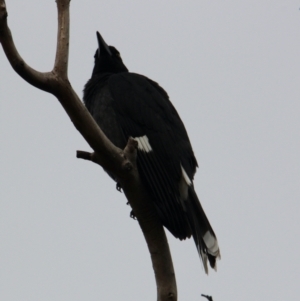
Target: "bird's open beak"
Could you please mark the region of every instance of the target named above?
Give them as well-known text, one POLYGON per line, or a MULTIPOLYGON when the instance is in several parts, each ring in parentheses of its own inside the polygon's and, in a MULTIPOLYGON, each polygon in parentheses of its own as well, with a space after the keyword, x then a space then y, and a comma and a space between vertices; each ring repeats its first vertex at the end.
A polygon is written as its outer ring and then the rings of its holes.
POLYGON ((100 57, 101 50, 102 51, 103 51, 107 53, 107 54, 111 56, 112 54, 108 46, 98 31, 96 32, 98 43, 98 57, 100 57))

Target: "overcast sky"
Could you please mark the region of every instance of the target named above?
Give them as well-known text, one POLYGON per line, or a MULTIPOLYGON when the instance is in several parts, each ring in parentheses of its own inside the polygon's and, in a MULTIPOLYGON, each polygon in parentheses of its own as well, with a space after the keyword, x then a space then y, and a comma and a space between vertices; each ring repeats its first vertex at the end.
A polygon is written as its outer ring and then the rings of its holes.
MULTIPOLYGON (((149 77, 165 88, 186 125, 199 165, 195 181, 196 190, 219 240, 222 258, 218 263, 218 272, 211 271, 209 276, 205 275, 192 240, 181 242, 168 234, 177 280, 179 300, 202 300, 201 293, 213 295, 215 301, 299 300, 300 268, 299 250, 300 246, 300 157, 300 91, 300 2, 290 0, 202 1, 99 1, 71 1, 71 29, 69 75, 71 83, 81 98, 84 85, 91 75, 97 42, 95 32, 99 30, 108 44, 116 46, 129 70, 149 77)), ((90 150, 89 146, 76 130, 57 100, 51 95, 36 89, 25 82, 12 69, 0 49, 0 153, 0 300, 11 301, 156 300, 155 282, 148 251, 137 222, 129 218, 130 209, 123 194, 116 191, 114 182, 96 165, 76 158, 76 150, 90 150)), ((28 64, 40 71, 49 71, 53 66, 56 42, 56 6, 54 1, 7 1, 10 27, 18 50, 28 64)))

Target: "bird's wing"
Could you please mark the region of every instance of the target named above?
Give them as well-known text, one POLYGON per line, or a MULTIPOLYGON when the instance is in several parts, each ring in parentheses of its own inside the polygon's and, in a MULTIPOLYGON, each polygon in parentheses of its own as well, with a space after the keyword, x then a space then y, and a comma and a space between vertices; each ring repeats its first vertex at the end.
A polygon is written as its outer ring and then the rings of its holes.
POLYGON ((119 124, 126 139, 131 136, 138 141, 138 155, 137 162, 141 178, 144 184, 152 195, 156 207, 163 223, 176 237, 183 239, 190 236, 191 232, 186 214, 184 212, 184 206, 180 192, 179 184, 185 173, 185 180, 192 182, 197 163, 193 153, 189 139, 184 126, 175 109, 169 100, 166 93, 154 82, 141 75, 129 73, 122 73, 111 76, 108 82, 110 92, 114 100, 113 104, 119 124))

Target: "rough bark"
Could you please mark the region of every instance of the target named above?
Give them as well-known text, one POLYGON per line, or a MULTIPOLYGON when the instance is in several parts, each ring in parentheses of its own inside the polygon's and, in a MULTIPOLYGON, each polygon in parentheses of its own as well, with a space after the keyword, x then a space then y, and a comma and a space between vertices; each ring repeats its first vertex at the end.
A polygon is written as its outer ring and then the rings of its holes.
POLYGON ((95 152, 91 153, 79 151, 77 157, 89 160, 100 165, 114 175, 120 184, 136 216, 145 238, 151 257, 157 285, 157 300, 161 301, 170 300, 177 300, 177 293, 175 275, 169 248, 164 230, 159 220, 153 207, 153 203, 147 194, 140 180, 136 164, 136 143, 133 139, 129 139, 126 148, 122 150, 113 145, 103 133, 82 103, 69 82, 68 77, 69 29, 70 24, 69 17, 69 10, 70 0, 57 0, 58 22, 58 30, 56 56, 54 66, 52 71, 43 73, 35 70, 26 64, 26 63, 19 54, 14 44, 11 32, 7 24, 7 12, 6 5, 4 0, 0 0, 0 39, 4 52, 12 67, 22 78, 35 87, 50 93, 56 97, 63 107, 76 128, 95 152))

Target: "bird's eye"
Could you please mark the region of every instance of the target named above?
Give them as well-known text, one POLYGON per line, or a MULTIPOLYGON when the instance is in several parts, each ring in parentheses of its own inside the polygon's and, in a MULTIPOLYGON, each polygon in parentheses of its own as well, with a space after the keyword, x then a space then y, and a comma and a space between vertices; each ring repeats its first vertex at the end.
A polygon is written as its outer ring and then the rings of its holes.
POLYGON ((119 58, 121 58, 121 56, 119 52, 116 52, 116 56, 119 58))

